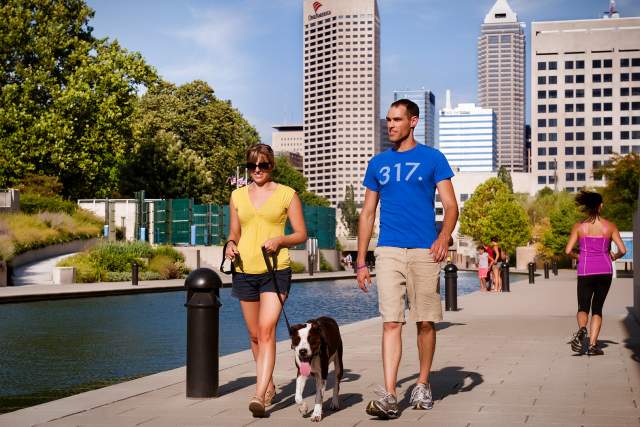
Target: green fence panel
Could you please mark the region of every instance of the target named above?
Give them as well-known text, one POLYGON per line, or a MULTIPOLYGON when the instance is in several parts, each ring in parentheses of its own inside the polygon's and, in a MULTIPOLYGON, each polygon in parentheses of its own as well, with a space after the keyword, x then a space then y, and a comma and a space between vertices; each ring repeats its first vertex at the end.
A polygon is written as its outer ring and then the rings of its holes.
POLYGON ((190 244, 190 237, 191 229, 190 231, 193 201, 190 199, 174 199, 170 201, 171 203, 171 243, 175 245, 186 244, 190 244))
POLYGON ((154 206, 154 242, 158 244, 167 244, 167 201, 163 200, 153 202, 154 206))

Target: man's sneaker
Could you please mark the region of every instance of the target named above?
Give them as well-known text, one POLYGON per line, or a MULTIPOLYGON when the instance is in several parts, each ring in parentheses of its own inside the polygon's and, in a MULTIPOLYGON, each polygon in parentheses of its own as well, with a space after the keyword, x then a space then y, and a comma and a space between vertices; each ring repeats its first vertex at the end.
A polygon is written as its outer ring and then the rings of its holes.
POLYGON ((575 333, 573 337, 568 343, 571 347, 572 351, 579 353, 583 353, 583 347, 584 341, 587 335, 587 331, 585 327, 582 327, 575 333))
POLYGON ((417 383, 412 392, 410 401, 410 405, 415 409, 428 410, 432 409, 433 405, 433 399, 431 389, 429 384, 417 383))
POLYGON ((399 409, 396 397, 389 393, 384 388, 380 387, 374 392, 381 397, 379 399, 370 401, 366 409, 366 413, 372 416, 384 419, 391 419, 399 417, 399 409))
POLYGON ((596 345, 590 345, 588 349, 586 354, 589 356, 591 356, 604 355, 604 354, 603 350, 596 345))

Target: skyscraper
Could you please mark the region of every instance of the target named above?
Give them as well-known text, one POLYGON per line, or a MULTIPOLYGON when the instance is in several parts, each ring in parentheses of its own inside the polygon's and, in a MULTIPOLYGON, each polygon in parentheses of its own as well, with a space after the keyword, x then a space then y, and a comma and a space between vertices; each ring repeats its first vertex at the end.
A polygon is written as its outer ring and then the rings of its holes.
POLYGON ((497 0, 485 18, 478 41, 478 100, 481 107, 492 109, 496 116, 497 125, 496 168, 503 166, 514 173, 524 171, 525 142, 525 43, 524 24, 519 22, 516 15, 505 0, 497 0))
POLYGON ((379 32, 380 24, 376 0, 305 0, 303 9, 304 65, 304 175, 308 180, 309 190, 328 199, 335 208, 344 199, 346 186, 353 185, 356 202, 361 203, 365 199, 362 183, 369 159, 380 150, 379 120, 380 52, 379 32))
POLYGON ((394 101, 401 99, 408 99, 416 103, 420 110, 420 118, 417 126, 414 130, 414 137, 418 143, 425 144, 431 147, 435 147, 435 95, 430 91, 423 89, 418 90, 394 91, 394 101))
POLYGON ((539 22, 532 22, 532 49, 531 53, 532 75, 531 91, 532 95, 531 125, 532 141, 532 170, 539 188, 546 186, 572 192, 584 187, 600 187, 606 184, 596 171, 598 167, 610 161, 614 154, 640 153, 640 17, 621 18, 613 6, 603 19, 539 22))
POLYGON ((456 167, 462 172, 492 172, 495 168, 495 151, 496 139, 495 116, 492 110, 478 107, 471 103, 462 103, 452 109, 449 91, 447 89, 446 106, 439 113, 439 149, 445 156, 452 167, 456 167))

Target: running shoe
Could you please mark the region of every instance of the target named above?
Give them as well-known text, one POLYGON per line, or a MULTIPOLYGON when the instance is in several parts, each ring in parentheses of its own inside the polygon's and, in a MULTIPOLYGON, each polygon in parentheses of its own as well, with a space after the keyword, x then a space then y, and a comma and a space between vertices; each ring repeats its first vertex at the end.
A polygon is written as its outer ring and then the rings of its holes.
POLYGON ((587 330, 584 326, 575 333, 573 337, 568 343, 571 347, 572 351, 579 353, 583 353, 583 347, 584 341, 587 335, 587 330))
POLYGON ((604 354, 603 350, 596 345, 590 345, 588 349, 586 354, 589 356, 591 356, 604 355, 604 354))
POLYGON ((412 392, 410 400, 410 404, 414 409, 423 410, 429 410, 433 408, 433 399, 431 389, 429 384, 417 383, 412 392))
POLYGON ((366 409, 367 414, 383 419, 393 419, 399 417, 399 408, 396 397, 389 393, 383 387, 378 387, 374 392, 381 397, 379 399, 370 401, 366 409))

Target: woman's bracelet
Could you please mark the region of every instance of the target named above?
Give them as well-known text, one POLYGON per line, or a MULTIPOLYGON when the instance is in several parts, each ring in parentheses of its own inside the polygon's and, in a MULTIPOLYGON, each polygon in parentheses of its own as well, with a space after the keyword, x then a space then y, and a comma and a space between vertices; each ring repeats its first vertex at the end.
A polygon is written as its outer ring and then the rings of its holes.
POLYGON ((362 265, 358 265, 356 268, 357 271, 361 270, 361 269, 369 267, 365 264, 362 265))
POLYGON ((234 240, 231 239, 229 240, 225 243, 225 245, 231 242, 235 245, 237 246, 237 242, 234 240))

